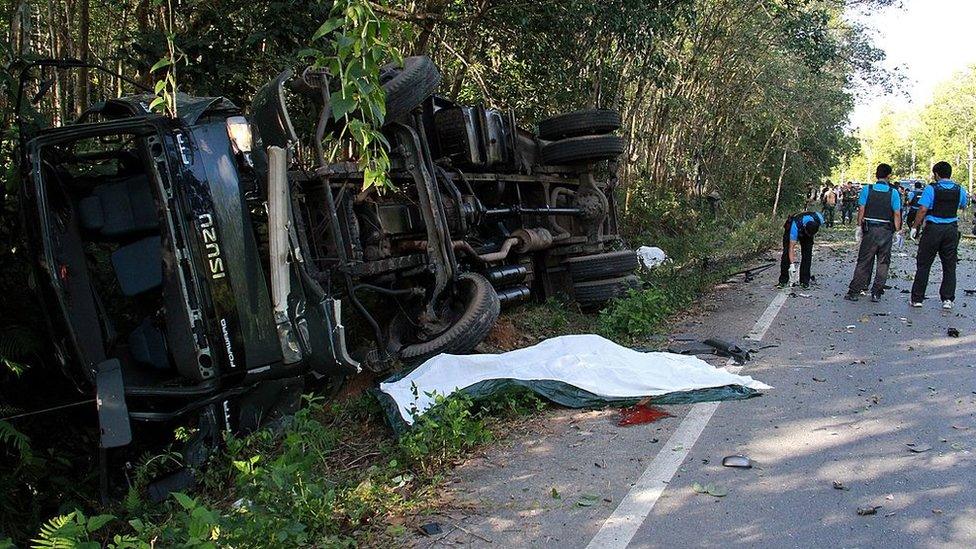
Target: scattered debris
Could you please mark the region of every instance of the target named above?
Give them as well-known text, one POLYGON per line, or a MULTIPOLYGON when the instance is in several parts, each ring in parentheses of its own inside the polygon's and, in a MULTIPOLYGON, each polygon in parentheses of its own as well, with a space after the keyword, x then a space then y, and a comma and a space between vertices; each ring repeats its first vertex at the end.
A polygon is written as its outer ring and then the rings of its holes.
POLYGON ((932 446, 924 444, 908 443, 906 445, 911 452, 916 453, 923 453, 928 451, 932 449, 932 446))
POLYGON ((592 494, 582 494, 577 502, 577 506, 584 507, 588 507, 592 506, 596 504, 601 500, 600 496, 592 494))
POLYGON ((753 468, 753 462, 747 457, 743 455, 730 455, 723 458, 722 465, 726 467, 737 468, 753 468))
POLYGON ((660 247, 641 246, 636 251, 638 257, 643 267, 648 270, 651 270, 669 261, 669 259, 666 254, 660 247))
POLYGON ((833 481, 833 488, 837 490, 842 490, 847 491, 851 489, 842 482, 838 481, 833 481))
POLYGON ((956 338, 960 337, 960 333, 958 329, 957 328, 950 327, 947 331, 947 335, 950 337, 956 338))
POLYGON ((854 330, 856 327, 856 325, 847 325, 845 329, 848 330, 854 330))
POLYGON ((736 345, 720 339, 714 338, 710 338, 700 342, 691 341, 680 344, 672 344, 668 349, 669 352, 685 355, 691 355, 712 354, 717 356, 734 358, 737 364, 743 364, 751 359, 749 352, 742 349, 736 345))
POLYGON ((616 425, 623 427, 651 423, 666 417, 673 417, 671 414, 659 408, 642 403, 629 408, 624 408, 620 410, 621 418, 616 425))
POLYGON ((882 506, 871 506, 867 507, 861 507, 857 508, 857 515, 862 516, 875 515, 877 514, 877 510, 882 508, 882 506))
POLYGON ((550 491, 550 495, 552 499, 561 499, 561 496, 555 487, 552 487, 550 491))
POLYGON ((707 494, 719 498, 727 496, 729 492, 728 488, 717 484, 709 483, 703 485, 700 483, 696 482, 692 484, 692 489, 695 493, 702 494, 707 494))
POLYGON ((420 532, 427 536, 431 536, 438 535, 443 533, 443 529, 440 524, 435 522, 431 522, 420 526, 419 528, 420 532))
POLYGON ((813 378, 812 376, 812 380, 816 382, 825 382, 827 381, 826 378, 822 378, 814 376, 813 378))

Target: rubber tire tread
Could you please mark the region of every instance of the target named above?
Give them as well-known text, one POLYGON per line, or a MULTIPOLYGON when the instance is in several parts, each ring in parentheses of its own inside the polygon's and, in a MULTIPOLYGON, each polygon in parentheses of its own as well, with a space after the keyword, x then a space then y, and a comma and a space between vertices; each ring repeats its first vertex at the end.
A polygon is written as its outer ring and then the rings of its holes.
POLYGON ((553 140, 590 135, 600 135, 610 133, 621 127, 621 117, 618 111, 604 109, 581 110, 553 117, 539 122, 539 137, 548 140, 553 140))
POLYGON ((635 289, 641 286, 639 280, 634 274, 622 277, 578 283, 574 285, 575 299, 580 306, 585 308, 602 305, 611 299, 617 297, 624 295, 629 289, 635 289))
POLYGON ((400 350, 400 357, 404 362, 419 363, 442 353, 459 354, 467 353, 485 339, 500 315, 500 302, 495 290, 487 279, 477 273, 464 273, 459 276, 459 280, 466 281, 474 285, 470 301, 461 317, 447 330, 430 341, 407 345, 400 350))
POLYGON ((594 162, 616 158, 624 152, 624 142, 622 137, 613 135, 590 136, 574 137, 553 142, 543 146, 541 152, 543 163, 547 165, 556 165, 594 162))
POLYGON ((403 68, 389 80, 382 84, 386 97, 386 119, 387 123, 402 119, 434 93, 441 80, 441 74, 432 60, 426 56, 414 56, 403 59, 403 68))
POLYGON ((610 278, 617 278, 634 272, 638 266, 638 258, 636 252, 628 250, 584 256, 567 259, 564 263, 571 276, 574 283, 591 281, 610 278))

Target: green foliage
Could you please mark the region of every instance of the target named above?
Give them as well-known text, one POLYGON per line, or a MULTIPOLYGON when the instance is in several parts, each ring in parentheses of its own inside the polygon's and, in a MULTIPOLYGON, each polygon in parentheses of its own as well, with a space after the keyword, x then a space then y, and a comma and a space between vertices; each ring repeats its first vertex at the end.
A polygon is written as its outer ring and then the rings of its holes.
POLYGON ((968 162, 970 144, 976 142, 976 77, 976 64, 960 72, 938 86, 930 102, 919 107, 901 111, 885 108, 874 125, 858 130, 859 151, 849 156, 845 164, 835 170, 835 178, 871 182, 876 165, 882 162, 892 164, 897 178, 918 178, 926 180, 931 178, 930 169, 935 162, 945 160, 954 165, 954 179, 965 182, 970 178, 968 162))
MULTIPOLYGON (((94 538, 96 533, 116 518, 111 515, 99 515, 88 517, 78 510, 52 518, 41 527, 37 538, 32 541, 34 547, 45 549, 66 549, 70 548, 85 549, 100 549, 104 545, 94 538)), ((118 537, 113 543, 109 543, 108 547, 112 548, 135 547, 133 539, 118 537)))
POLYGON ((331 93, 332 118, 342 124, 340 134, 330 139, 328 160, 334 162, 341 158, 348 140, 352 140, 357 148, 359 165, 364 174, 363 189, 374 186, 384 188, 391 184, 387 174, 390 167, 388 152, 390 145, 381 131, 386 114, 385 94, 380 82, 380 70, 387 61, 402 62, 398 51, 391 42, 392 23, 378 17, 371 2, 364 0, 338 0, 334 4, 329 17, 311 37, 313 44, 324 42, 323 50, 306 50, 316 58, 316 64, 327 68, 338 83, 338 90, 331 93))
POLYGON ((659 287, 650 289, 630 290, 627 296, 614 301, 612 305, 604 311, 600 318, 600 328, 603 333, 612 336, 624 336, 633 338, 646 337, 675 311, 673 293, 662 291, 659 287))
POLYGON ((399 438, 399 447, 404 457, 408 462, 424 471, 429 471, 441 467, 460 456, 462 452, 472 447, 486 443, 492 439, 492 435, 485 425, 481 416, 475 412, 472 399, 461 392, 448 397, 438 394, 432 394, 434 406, 425 413, 418 417, 410 430, 399 438))

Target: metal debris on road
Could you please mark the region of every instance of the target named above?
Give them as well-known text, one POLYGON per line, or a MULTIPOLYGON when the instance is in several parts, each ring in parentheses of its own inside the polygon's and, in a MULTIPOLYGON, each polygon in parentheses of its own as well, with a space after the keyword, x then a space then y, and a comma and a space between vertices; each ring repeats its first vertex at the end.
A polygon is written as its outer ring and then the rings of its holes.
POLYGON ((926 452, 932 449, 932 446, 924 444, 908 443, 906 445, 911 452, 916 453, 921 453, 926 452))
POLYGON ((429 536, 440 535, 438 534, 444 533, 442 527, 439 523, 433 522, 419 526, 419 529, 424 535, 429 536))
POLYGON ((726 467, 737 468, 753 468, 753 462, 747 457, 743 455, 730 455, 723 458, 722 465, 726 467))
POLYGON ((698 494, 706 494, 718 498, 727 496, 729 492, 728 488, 717 484, 709 483, 703 485, 696 481, 692 486, 693 491, 698 494))
POLYGON ((871 506, 867 507, 859 507, 857 510, 857 515, 862 516, 875 515, 877 514, 877 510, 882 508, 882 506, 871 506))
POLYGON ((842 490, 846 491, 850 488, 843 483, 844 482, 837 481, 833 481, 833 488, 837 490, 842 490))
POLYGON ((960 337, 960 333, 958 329, 957 328, 950 327, 947 331, 947 335, 950 337, 956 338, 960 337))

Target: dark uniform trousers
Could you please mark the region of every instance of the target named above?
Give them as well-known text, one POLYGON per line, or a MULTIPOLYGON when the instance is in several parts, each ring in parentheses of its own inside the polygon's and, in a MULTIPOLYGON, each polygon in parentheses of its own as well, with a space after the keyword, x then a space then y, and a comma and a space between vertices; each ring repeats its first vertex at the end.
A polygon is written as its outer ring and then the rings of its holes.
POLYGON ((956 287, 956 267, 958 260, 958 247, 960 239, 960 234, 957 223, 938 224, 929 222, 925 226, 919 239, 917 258, 917 269, 911 292, 911 301, 918 303, 922 302, 928 282, 931 268, 937 255, 940 259, 943 272, 943 276, 940 288, 940 297, 942 301, 954 300, 956 287))
POLYGON ((867 290, 871 281, 872 272, 876 269, 872 293, 878 295, 883 294, 889 271, 894 230, 889 224, 876 224, 866 223, 861 241, 854 275, 849 288, 849 293, 856 293, 867 290))
MULTIPOLYGON (((814 238, 811 236, 805 236, 801 230, 797 240, 800 246, 801 260, 800 265, 799 278, 800 284, 810 284, 811 272, 812 254, 814 238)), ((789 271, 790 263, 789 258, 790 236, 790 230, 793 218, 789 218, 784 226, 783 245, 783 250, 781 260, 781 272, 779 280, 780 285, 789 283, 789 271)))

